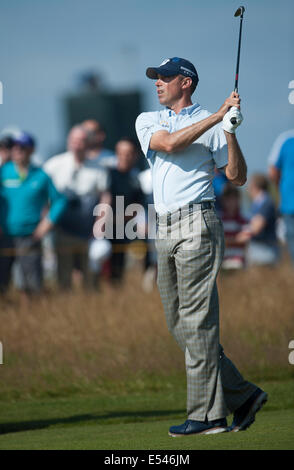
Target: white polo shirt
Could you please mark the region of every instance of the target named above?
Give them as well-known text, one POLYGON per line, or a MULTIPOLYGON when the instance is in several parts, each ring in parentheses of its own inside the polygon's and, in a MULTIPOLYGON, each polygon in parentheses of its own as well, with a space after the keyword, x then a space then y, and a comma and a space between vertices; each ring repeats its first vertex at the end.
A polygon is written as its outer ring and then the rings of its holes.
POLYGON ((208 111, 203 109, 196 103, 181 110, 178 114, 167 108, 160 111, 143 113, 139 115, 136 121, 136 132, 143 151, 150 165, 152 172, 153 189, 155 209, 159 215, 174 211, 191 202, 213 201, 215 198, 212 183, 214 175, 214 167, 221 168, 228 164, 227 142, 220 123, 211 128, 186 149, 170 154, 149 149, 150 139, 155 132, 166 129, 170 134, 202 120, 211 115, 208 111))
POLYGON ((72 152, 69 151, 55 156, 46 161, 43 168, 52 178, 56 187, 60 192, 77 194, 79 196, 84 196, 94 194, 101 193, 107 190, 109 185, 108 176, 108 172, 104 169, 98 167, 96 163, 86 158, 80 166, 76 163, 72 152))

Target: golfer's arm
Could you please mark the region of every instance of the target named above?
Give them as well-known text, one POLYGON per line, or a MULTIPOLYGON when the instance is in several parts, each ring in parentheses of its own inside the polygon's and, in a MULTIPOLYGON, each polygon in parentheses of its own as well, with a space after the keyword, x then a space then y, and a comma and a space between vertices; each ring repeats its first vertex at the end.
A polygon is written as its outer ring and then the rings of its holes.
POLYGON ((224 131, 226 137, 228 149, 228 164, 224 167, 225 173, 229 181, 235 185, 240 186, 245 185, 247 178, 247 165, 235 135, 224 131))
POLYGON ((209 129, 220 122, 222 120, 222 116, 217 113, 211 115, 207 118, 175 132, 171 133, 167 131, 158 131, 153 134, 151 138, 149 146, 151 150, 164 152, 167 153, 173 153, 179 151, 188 147, 189 146, 209 129))

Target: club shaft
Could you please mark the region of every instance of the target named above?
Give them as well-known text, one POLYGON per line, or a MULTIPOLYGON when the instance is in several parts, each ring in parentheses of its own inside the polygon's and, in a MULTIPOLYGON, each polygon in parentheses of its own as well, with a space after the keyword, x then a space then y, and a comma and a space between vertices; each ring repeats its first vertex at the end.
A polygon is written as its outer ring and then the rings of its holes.
POLYGON ((237 62, 236 66, 235 83, 234 89, 237 93, 238 89, 238 85, 239 71, 240 55, 241 45, 242 29, 243 15, 241 15, 240 20, 239 38, 238 47, 237 62))
MULTIPOLYGON (((238 46, 237 61, 236 67, 235 82, 234 91, 237 92, 238 92, 238 86, 239 72, 240 54, 241 46, 242 28, 243 16, 244 8, 243 10, 240 17, 240 21, 239 38, 238 46)), ((230 120, 233 125, 236 124, 236 117, 235 119, 234 117, 230 120)))

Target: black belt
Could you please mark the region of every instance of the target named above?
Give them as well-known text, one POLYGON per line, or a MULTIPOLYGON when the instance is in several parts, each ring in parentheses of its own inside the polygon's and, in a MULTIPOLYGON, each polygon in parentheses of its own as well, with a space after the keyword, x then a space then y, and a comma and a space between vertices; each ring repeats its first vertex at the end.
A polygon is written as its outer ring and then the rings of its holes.
POLYGON ((156 213, 156 222, 158 223, 163 222, 167 224, 167 225, 171 225, 172 221, 178 221, 197 210, 213 209, 214 207, 214 202, 208 201, 204 201, 199 203, 193 202, 191 202, 173 212, 168 212, 162 215, 160 215, 156 213))

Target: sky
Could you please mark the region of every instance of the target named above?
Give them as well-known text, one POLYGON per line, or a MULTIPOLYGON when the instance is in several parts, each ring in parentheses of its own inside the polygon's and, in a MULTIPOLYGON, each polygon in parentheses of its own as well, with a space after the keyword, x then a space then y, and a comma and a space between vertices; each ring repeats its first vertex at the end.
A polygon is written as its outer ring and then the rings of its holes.
MULTIPOLYGON (((143 111, 160 110, 153 81, 146 78, 145 71, 148 66, 158 65, 166 58, 176 56, 183 57, 194 63, 199 75, 199 84, 192 100, 212 112, 216 111, 234 88, 234 81, 240 20, 233 16, 240 4, 231 0, 111 0, 1 0, 0 21, 0 80, 3 86, 3 102, 0 106, 0 130, 10 126, 16 126, 32 133, 38 141, 38 152, 44 159, 49 157, 55 149, 65 147, 65 126, 62 102, 62 97, 76 89, 77 78, 82 71, 95 70, 100 74, 106 86, 112 91, 138 89, 144 94, 143 111)), ((289 102, 289 83, 294 80, 293 48, 294 44, 294 0, 242 0, 245 8, 241 54, 239 86, 244 120, 238 131, 238 139, 248 164, 249 173, 257 171, 266 171, 268 155, 275 138, 283 131, 294 127, 294 105, 289 102)))

